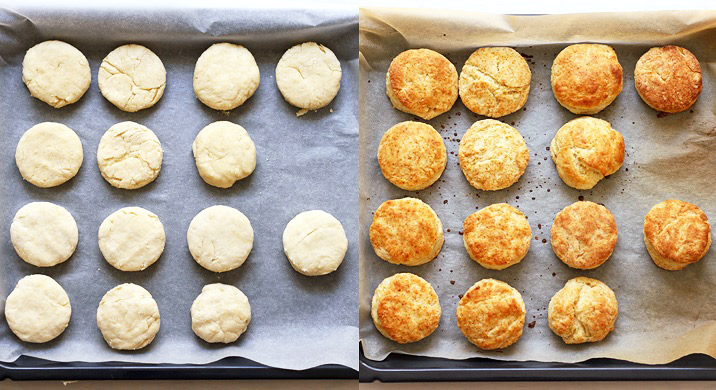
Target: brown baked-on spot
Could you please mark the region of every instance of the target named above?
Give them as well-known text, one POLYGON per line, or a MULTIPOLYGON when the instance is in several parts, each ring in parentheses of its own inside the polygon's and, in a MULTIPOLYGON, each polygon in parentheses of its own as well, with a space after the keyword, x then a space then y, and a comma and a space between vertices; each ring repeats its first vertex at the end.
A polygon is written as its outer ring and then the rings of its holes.
POLYGON ((523 213, 508 204, 502 203, 491 205, 467 217, 464 223, 464 240, 469 254, 472 259, 489 268, 495 267, 500 268, 510 265, 522 259, 528 253, 532 231, 523 213))
POLYGON ((551 232, 551 241, 554 252, 563 262, 571 267, 579 269, 590 269, 595 268, 604 263, 611 255, 617 243, 618 237, 618 231, 616 221, 611 212, 604 206, 591 202, 580 201, 566 207, 557 214, 551 232))
POLYGON ((694 263, 703 257, 710 244, 711 231, 707 216, 698 206, 679 200, 669 199, 654 206, 645 217, 644 226, 645 238, 661 256, 678 263, 694 263))
POLYGON ((668 45, 668 46, 651 48, 638 61, 635 68, 635 85, 639 94, 648 105, 661 112, 674 113, 685 111, 695 103, 702 90, 702 71, 699 63, 695 56, 688 50, 681 47, 668 45))
POLYGON ((428 336, 438 327, 441 313, 438 297, 429 283, 413 274, 403 273, 392 276, 379 286, 376 292, 379 296, 377 302, 376 317, 378 329, 392 340, 401 343, 406 343, 420 340, 428 336))

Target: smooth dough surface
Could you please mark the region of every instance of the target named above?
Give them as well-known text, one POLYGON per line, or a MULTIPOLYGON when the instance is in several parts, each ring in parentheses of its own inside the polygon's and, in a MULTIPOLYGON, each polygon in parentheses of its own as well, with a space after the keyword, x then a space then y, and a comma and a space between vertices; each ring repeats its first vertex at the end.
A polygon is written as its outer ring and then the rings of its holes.
POLYGON ((114 267, 123 271, 141 271, 153 264, 162 254, 165 244, 165 230, 157 215, 145 209, 138 207, 127 207, 116 211, 108 216, 100 226, 98 234, 98 241, 100 249, 106 261, 114 267))
POLYGON ((162 62, 159 57, 146 47, 135 44, 129 44, 118 47, 107 55, 101 63, 98 75, 98 83, 102 95, 119 109, 129 112, 134 112, 151 107, 162 97, 166 84, 166 71, 162 62))
POLYGON ((48 276, 36 274, 27 276, 21 279, 7 298, 5 305, 5 316, 12 332, 23 341, 33 343, 42 343, 52 340, 60 335, 65 330, 69 323, 71 315, 71 307, 68 295, 64 290, 55 280, 48 276))
POLYGON ((245 47, 229 43, 216 43, 207 49, 198 59, 194 71, 193 87, 197 98, 206 105, 217 110, 230 110, 239 106, 252 96, 257 89, 260 81, 259 69, 253 56, 245 47))
POLYGON ((603 340, 614 328, 618 313, 618 304, 615 293, 605 284, 598 280, 586 277, 578 277, 568 281, 563 288, 556 293, 550 300, 548 308, 548 323, 551 330, 567 344, 576 344, 588 342, 595 342, 603 340))
POLYGON ((333 52, 324 46, 311 41, 294 46, 286 51, 279 61, 276 67, 276 80, 278 88, 286 101, 299 108, 310 110, 316 110, 329 104, 337 94, 340 88, 341 74, 341 65, 333 52))
POLYGON ((74 131, 63 124, 52 122, 43 122, 32 127, 23 134, 16 148, 15 159, 20 172, 25 180, 39 187, 46 188, 61 185, 76 175, 83 162, 83 148, 80 139, 74 131))
POLYGON ((103 177, 114 187, 125 189, 135 189, 143 187, 153 181, 158 175, 161 169, 163 152, 160 141, 152 131, 146 127, 135 122, 128 121, 115 124, 103 135, 98 146, 97 155, 98 166, 103 177))
POLYGON ((51 40, 37 44, 28 50, 23 61, 22 78, 32 96, 41 100, 53 107, 59 108, 77 101, 84 95, 91 83, 91 72, 89 64, 85 56, 73 46, 61 41, 51 40))
POLYGON ((153 341, 160 327, 160 313, 156 302, 148 291, 142 287, 131 283, 124 283, 110 290, 104 295, 98 307, 96 316, 97 324, 106 342, 111 348, 119 350, 135 350, 143 348, 153 341))
POLYGON ((187 234, 188 247, 196 262, 208 270, 215 272, 226 272, 240 267, 249 255, 253 246, 254 234, 251 224, 248 218, 238 210, 227 206, 217 205, 204 209, 194 217, 190 224, 187 234))
POLYGON ((199 174, 206 183, 219 188, 229 188, 237 181, 250 175, 256 167, 256 148, 247 131, 240 125, 226 121, 217 121, 203 128, 196 137, 192 146, 193 153, 199 174))
POLYGON ((343 260, 347 251, 348 243, 345 232, 341 223, 329 213, 319 210, 312 210, 303 212, 295 216, 287 225, 283 233, 283 241, 284 251, 291 265, 297 272, 309 276, 325 275, 336 270, 343 260))
POLYGON ((40 267, 49 267, 66 261, 75 251, 78 241, 78 228, 75 220, 67 210, 60 206, 47 202, 31 202, 17 211, 10 228, 11 241, 18 255, 28 263, 40 267))
POLYGON ((201 292, 194 301, 191 308, 192 329, 197 336, 210 343, 230 343, 236 341, 247 329, 251 319, 251 308, 248 299, 244 293, 234 286, 218 283, 205 285, 201 292))

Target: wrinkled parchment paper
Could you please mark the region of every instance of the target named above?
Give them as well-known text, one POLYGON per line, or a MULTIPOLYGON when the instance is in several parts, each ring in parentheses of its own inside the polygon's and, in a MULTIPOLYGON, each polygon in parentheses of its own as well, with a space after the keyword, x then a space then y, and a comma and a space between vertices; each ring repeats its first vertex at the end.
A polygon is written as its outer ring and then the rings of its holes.
POLYGON ((716 107, 714 103, 716 79, 716 12, 666 12, 540 16, 509 16, 437 10, 360 9, 360 275, 360 335, 367 358, 381 361, 391 352, 450 358, 487 357, 502 360, 576 362, 599 356, 652 364, 665 363, 694 352, 716 356, 716 249, 712 248, 700 262, 675 273, 655 267, 643 244, 643 218, 653 205, 670 197, 697 203, 712 220, 716 220, 716 186, 713 175, 716 164, 716 107), (512 46, 526 57, 532 71, 531 91, 525 109, 499 119, 514 126, 526 138, 531 160, 524 176, 510 188, 492 193, 470 187, 457 164, 458 142, 472 123, 483 118, 472 113, 458 100, 452 110, 428 122, 443 136, 448 152, 448 166, 438 183, 417 193, 400 190, 383 178, 375 155, 382 134, 397 122, 420 119, 393 109, 385 93, 385 73, 393 57, 406 49, 426 47, 442 53, 460 69, 470 53, 480 46, 512 46), (576 116, 557 104, 550 87, 550 68, 555 55, 569 43, 600 42, 614 46, 624 70, 624 91, 606 110, 593 116, 609 121, 626 139, 626 159, 620 170, 588 191, 573 190, 560 180, 547 149, 557 129, 576 116), (433 207, 444 225, 445 245, 436 260, 418 267, 395 266, 377 258, 367 237, 373 211, 385 200, 406 196, 418 197, 433 207), (381 280, 397 272, 413 272, 433 283, 443 308, 440 326, 430 337, 414 344, 400 345, 383 338, 374 327, 369 313, 372 294, 381 280), (468 342, 457 327, 455 314, 460 295, 481 278, 497 278, 520 290, 528 310, 523 336, 515 345, 501 351, 482 351, 468 342), (662 117, 640 100, 634 88, 633 72, 637 59, 652 46, 678 44, 691 50, 701 62, 704 78, 703 92, 691 111, 662 117), (582 275, 602 280, 615 291, 620 308, 615 331, 600 343, 567 345, 548 328, 546 308, 551 297, 568 279, 582 275), (616 217, 620 238, 611 259, 595 270, 581 271, 566 267, 552 252, 549 237, 553 218, 562 208, 582 198, 604 204, 616 217), (472 212, 498 202, 507 202, 527 214, 534 236, 528 255, 518 264, 502 271, 486 270, 469 258, 463 246, 463 221, 472 212))
POLYGON ((21 277, 39 272, 55 278, 69 294, 73 311, 68 329, 51 343, 36 345, 22 343, 11 333, 4 319, 0 323, 0 361, 12 362, 21 354, 57 361, 175 363, 207 363, 229 356, 239 356, 279 368, 303 369, 333 362, 357 369, 357 183, 357 12, 321 10, 81 11, 36 9, 16 11, 0 10, 0 130, 1 138, 0 185, 0 305, 21 277), (93 83, 81 101, 57 110, 30 96, 21 79, 21 63, 25 51, 34 44, 50 38, 71 42, 89 58, 93 83), (340 92, 327 108, 296 118, 297 109, 284 101, 275 84, 274 67, 285 50, 303 41, 317 41, 331 48, 340 60, 343 72, 340 92), (167 86, 163 97, 154 107, 135 113, 123 113, 101 96, 96 77, 101 59, 118 45, 137 42, 150 48, 162 59, 167 71, 167 86), (77 251, 67 262, 44 270, 25 263, 14 253, 8 229, 16 210, 30 201, 49 201, 67 208, 78 222, 80 237, 77 251), (229 112, 214 111, 198 101, 193 93, 192 80, 195 61, 210 44, 224 41, 242 44, 254 54, 261 71, 261 83, 255 94, 243 105, 229 112), (113 124, 129 119, 145 125, 156 133, 164 149, 163 167, 156 181, 137 191, 117 190, 104 181, 97 168, 96 151, 100 137, 113 124), (81 136, 85 160, 76 178, 54 189, 40 189, 22 180, 14 161, 14 149, 24 131, 41 121, 56 121, 68 125, 81 136), (217 275, 196 265, 187 248, 186 232, 191 219, 202 209, 219 203, 240 209, 251 221, 255 235, 254 248, 242 268, 217 275), (157 214, 165 226, 167 241, 162 257, 146 271, 131 273, 116 270, 102 258, 97 242, 97 230, 105 217, 124 206, 141 206, 157 214), (305 277, 293 271, 282 250, 282 232, 288 221, 301 211, 320 208, 339 218, 348 234, 349 249, 344 262, 336 272, 322 277, 305 277), (149 346, 137 352, 115 352, 104 342, 95 320, 97 305, 108 289, 128 281, 145 287, 157 301, 161 315, 161 330, 149 346), (206 185, 197 173, 191 148, 194 137, 205 125, 218 120, 228 120, 244 126, 257 146, 257 167, 253 174, 227 190, 206 185), (253 318, 246 333, 235 344, 209 345, 191 331, 190 306, 204 285, 217 282, 235 285, 249 297, 253 318))

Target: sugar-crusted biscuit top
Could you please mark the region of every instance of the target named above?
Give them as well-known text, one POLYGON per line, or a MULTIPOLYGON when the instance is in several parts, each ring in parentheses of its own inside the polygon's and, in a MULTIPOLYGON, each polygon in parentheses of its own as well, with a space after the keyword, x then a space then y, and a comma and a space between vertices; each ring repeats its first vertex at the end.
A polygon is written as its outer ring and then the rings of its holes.
POLYGON ((548 317, 549 327, 568 344, 575 344, 587 342, 594 342, 603 340, 614 328, 618 313, 618 304, 614 292, 605 284, 598 280, 585 277, 578 277, 568 281, 565 286, 554 295, 550 301, 548 309, 548 317))
POLYGON ((464 222, 464 231, 463 238, 465 247, 470 257, 483 266, 490 269, 503 269, 519 262, 528 252, 532 235, 530 226, 524 214, 514 207, 504 203, 491 205, 468 216, 464 222))
POLYGON ((613 215, 605 206, 590 201, 580 201, 567 206, 556 215, 551 231, 551 241, 552 247, 557 257, 570 267, 580 269, 590 269, 595 268, 604 263, 611 255, 617 243, 618 233, 616 221, 613 215))
POLYGON ((644 226, 645 239, 658 256, 663 258, 667 261, 684 264, 694 263, 701 259, 709 248, 711 241, 711 229, 706 215, 698 206, 679 200, 669 199, 654 206, 645 217, 644 226))
POLYGON ((638 61, 635 68, 635 85, 639 94, 648 105, 657 110, 670 113, 685 111, 695 103, 702 90, 702 71, 698 60, 689 50, 676 46, 671 45, 667 46, 650 48, 638 61))

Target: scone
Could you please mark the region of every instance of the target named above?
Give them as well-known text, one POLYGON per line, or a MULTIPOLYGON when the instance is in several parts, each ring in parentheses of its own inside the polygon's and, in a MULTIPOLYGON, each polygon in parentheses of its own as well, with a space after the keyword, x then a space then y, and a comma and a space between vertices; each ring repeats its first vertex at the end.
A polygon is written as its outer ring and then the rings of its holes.
POLYGON ((450 110, 458 96, 458 76, 455 66, 441 54, 429 49, 411 49, 401 53, 392 60, 386 75, 386 91, 394 107, 399 110, 428 120, 450 110))
POLYGON ((251 52, 243 46, 229 43, 216 43, 207 49, 198 59, 194 70, 193 87, 197 98, 207 106, 217 110, 231 110, 241 105, 254 94, 260 84, 260 73, 259 68, 251 52))
POLYGON ((49 202, 30 202, 17 211, 10 227, 10 236, 12 244, 19 257, 28 263, 38 267, 50 267, 63 262, 70 258, 76 249, 78 241, 78 228, 75 220, 65 208, 49 202))
POLYGON ((192 324, 192 329, 197 336, 209 343, 230 343, 236 341, 247 329, 251 319, 251 307, 248 299, 242 291, 232 285, 213 283, 204 286, 200 294, 194 301, 190 309, 192 324))
POLYGON ((138 189, 154 181, 160 172, 163 158, 163 150, 160 142, 155 133, 143 125, 130 121, 126 121, 115 124, 107 130, 100 140, 97 151, 97 162, 101 174, 108 183, 117 188, 124 189, 138 189))
POLYGON ((239 267, 245 262, 253 247, 254 237, 254 231, 248 218, 240 211, 232 207, 221 205, 216 205, 207 208, 198 213, 192 220, 187 231, 187 242, 189 251, 196 262, 206 269, 215 272, 225 272, 233 270, 239 267))
POLYGON ((249 176, 256 168, 256 151, 255 144, 246 130, 240 125, 227 121, 217 121, 206 126, 197 135, 192 145, 192 149, 198 171, 203 180, 210 185, 221 188, 230 188, 237 181, 249 176))
POLYGON ((121 350, 135 350, 143 348, 152 342, 160 328, 160 313, 156 302, 148 291, 142 287, 131 283, 124 283, 113 288, 106 293, 99 304, 96 315, 96 321, 104 339, 112 349, 121 350))
POLYGON ((118 47, 107 55, 102 62, 98 74, 98 85, 103 96, 118 108, 127 112, 134 112, 151 107, 157 103, 162 96, 166 85, 166 70, 160 58, 148 48, 135 44, 129 44, 118 47))
POLYGON ((601 179, 616 172, 621 166, 624 160, 625 150, 624 138, 620 133, 612 128, 609 122, 600 119, 589 117, 581 117, 570 121, 561 127, 555 135, 550 146, 550 152, 560 177, 568 186, 581 190, 593 188, 601 179))
POLYGON ((459 94, 462 101, 468 109, 479 115, 497 118, 513 113, 525 105, 530 91, 531 71, 525 59, 516 50, 506 47, 488 47, 478 49, 469 57, 461 71, 459 81, 459 94))
POLYGON ((306 276, 319 276, 328 274, 336 270, 343 261, 348 247, 348 241, 343 227, 339 220, 332 215, 322 210, 310 210, 298 214, 287 224, 282 237, 284 252, 294 270, 306 276))
POLYGON ((377 159, 385 178, 398 187, 405 190, 421 190, 427 188, 440 178, 445 168, 447 161, 446 149, 442 139, 437 131, 430 125, 423 123, 411 121, 406 121, 393 126, 384 134, 379 145, 377 159))
POLYGON ((402 198, 404 199, 389 200, 381 204, 374 214, 369 233, 371 243, 377 255, 384 260, 394 264, 413 266, 421 265, 430 261, 436 257, 440 251, 444 242, 443 226, 437 215, 429 205, 416 198, 402 198))
POLYGON ((166 238, 164 227, 157 215, 145 209, 138 207, 125 207, 109 215, 101 224, 98 233, 98 242, 101 253, 107 262, 117 269, 124 271, 142 271, 158 260, 164 250, 166 238))
POLYGON ((618 232, 615 219, 611 212, 603 205, 587 201, 580 201, 566 207, 556 215, 551 231, 551 244, 554 252, 558 258, 568 266, 578 269, 593 269, 604 263, 611 255, 617 243, 618 237, 618 232))
POLYGON ((623 86, 623 72, 614 49, 609 46, 601 44, 575 44, 567 47, 558 54, 553 63, 551 70, 551 83, 553 92, 556 99, 561 105, 573 113, 582 115, 600 112, 615 100, 622 90, 623 86))
POLYGON ((566 344, 576 344, 588 342, 595 342, 603 340, 614 328, 618 313, 618 304, 614 292, 605 284, 598 280, 585 277, 578 277, 568 281, 563 288, 556 293, 550 300, 548 308, 548 321, 550 329, 557 335, 563 339, 566 344))
POLYGON ((700 65, 695 56, 688 50, 681 47, 669 45, 669 46, 651 48, 637 62, 634 75, 636 89, 643 101, 656 110, 669 113, 677 113, 689 109, 697 100, 702 90, 702 73, 700 65))
POLYGON ((22 79, 33 97, 40 99, 52 107, 59 108, 77 101, 84 95, 91 83, 91 73, 89 64, 85 56, 73 46, 65 42, 54 40, 49 40, 38 44, 29 49, 25 55, 22 65, 22 79))
POLYGON ((5 305, 5 316, 11 331, 23 341, 33 343, 43 343, 54 339, 64 332, 68 325, 71 317, 71 307, 69 298, 64 289, 52 278, 44 275, 36 274, 26 276, 19 281, 14 289, 7 297, 5 305))
POLYGON ((483 279, 473 285, 463 296, 460 300, 457 309, 457 319, 458 327, 469 341, 484 350, 491 350, 505 348, 517 342, 522 335, 526 314, 525 304, 520 293, 515 289, 504 282, 493 279, 483 279))
POLYGON ((385 337, 402 344, 419 341, 433 333, 438 327, 441 315, 441 308, 438 297, 431 284, 419 276, 409 273, 399 273, 385 279, 378 286, 373 296, 371 308, 371 316, 376 327, 385 337))
POLYGON ((76 175, 83 162, 83 148, 80 139, 74 131, 65 125, 54 122, 43 122, 32 127, 24 133, 17 145, 15 156, 16 163, 23 178, 34 185, 43 188, 55 187, 64 183, 76 175))
POLYGON ((495 120, 489 119, 475 122, 468 130, 460 142, 458 152, 460 168, 470 184, 477 189, 484 190, 498 190, 506 188, 517 182, 524 173, 529 161, 529 151, 524 139, 516 129, 506 124, 495 120))
POLYGON ((491 205, 468 216, 464 222, 464 231, 463 238, 465 247, 470 257, 485 268, 499 270, 503 269, 520 262, 528 252, 532 235, 530 226, 524 214, 517 209, 505 203, 491 205))
POLYGON ((710 225, 706 214, 698 207, 690 203, 678 200, 669 199, 654 206, 647 214, 644 221, 644 240, 649 254, 658 267, 668 270, 680 270, 690 264, 698 261, 707 253, 712 241, 710 225))

